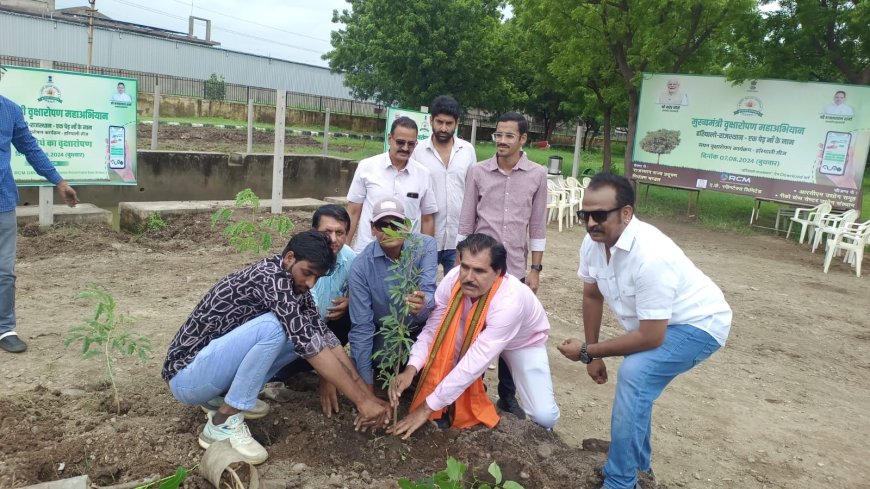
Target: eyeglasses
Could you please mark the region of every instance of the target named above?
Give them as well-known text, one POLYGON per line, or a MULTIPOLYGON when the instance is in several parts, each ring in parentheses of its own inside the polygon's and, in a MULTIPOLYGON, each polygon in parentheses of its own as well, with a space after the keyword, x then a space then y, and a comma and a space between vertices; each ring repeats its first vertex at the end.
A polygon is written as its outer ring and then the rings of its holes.
POLYGON ((579 221, 583 222, 587 222, 591 217, 595 222, 600 223, 606 221, 611 213, 622 209, 625 206, 621 206, 616 208, 608 210, 603 210, 587 211, 579 210, 576 214, 579 221))
POLYGON ((394 141, 397 146, 401 148, 408 147, 409 149, 413 149, 417 144, 417 141, 410 141, 394 139, 393 141, 394 141))
POLYGON ((379 231, 383 232, 386 227, 394 231, 398 230, 400 225, 400 221, 389 220, 389 221, 381 220, 374 223, 374 227, 379 231))
POLYGON ((502 139, 506 141, 511 142, 518 138, 518 134, 508 133, 497 133, 492 133, 492 140, 495 141, 502 139))

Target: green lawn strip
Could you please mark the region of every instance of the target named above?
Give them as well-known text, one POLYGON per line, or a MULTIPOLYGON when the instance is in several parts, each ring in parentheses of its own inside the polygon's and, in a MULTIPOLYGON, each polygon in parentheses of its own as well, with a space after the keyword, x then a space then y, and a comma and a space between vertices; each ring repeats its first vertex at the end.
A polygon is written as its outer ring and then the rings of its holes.
MULTIPOLYGON (((748 222, 754 200, 750 197, 713 191, 701 191, 697 222, 707 228, 725 230, 743 233, 768 232, 762 229, 749 227, 748 222)), ((638 195, 638 211, 640 215, 686 219, 689 194, 683 190, 660 187, 651 187, 646 202, 638 195)), ((383 142, 341 137, 330 137, 328 155, 356 161, 383 153, 383 142)), ((531 160, 546 166, 551 155, 563 157, 562 167, 563 175, 570 176, 573 163, 573 149, 556 146, 546 149, 527 147, 523 149, 531 160)), ((600 147, 581 152, 579 173, 589 168, 596 172, 602 168, 603 155, 600 147)), ((245 125, 244 121, 218 118, 160 118, 166 121, 198 123, 216 125, 245 125)), ((870 172, 865 172, 863 183, 862 221, 870 218, 870 172)), ((615 172, 622 174, 624 163, 624 145, 617 143, 613 146, 612 167, 615 172)), ((483 141, 475 145, 478 160, 490 159, 495 153, 495 146, 493 142, 483 141)), ((318 145, 294 145, 287 148, 288 153, 299 154, 321 154, 322 148, 318 145)), ((765 205, 762 210, 762 225, 773 226, 774 211, 770 205, 765 205)), ((271 153, 274 145, 254 144, 254 152, 271 153)), ((229 146, 217 149, 228 152, 244 151, 244 147, 229 146)), ((295 126, 291 129, 320 131, 315 127, 295 126)), ((256 123, 254 127, 274 128, 274 124, 256 123)), ((332 127, 331 132, 345 133, 343 129, 332 127)), ((322 144, 322 137, 316 135, 314 140, 322 144)), ((161 146, 165 149, 190 149, 166 147, 161 146)))

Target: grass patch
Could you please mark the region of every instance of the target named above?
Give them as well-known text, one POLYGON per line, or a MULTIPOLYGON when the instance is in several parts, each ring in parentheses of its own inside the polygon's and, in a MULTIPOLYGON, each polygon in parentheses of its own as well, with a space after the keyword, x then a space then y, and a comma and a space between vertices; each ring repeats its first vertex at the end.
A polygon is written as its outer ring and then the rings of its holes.
MULTIPOLYGON (((712 191, 701 192, 696 222, 703 227, 747 234, 768 231, 747 226, 754 200, 751 197, 712 191)), ((689 195, 686 191, 661 187, 650 187, 648 197, 645 202, 642 195, 638 196, 638 212, 640 216, 669 217, 685 221, 689 195)), ((330 137, 328 155, 353 160, 359 160, 382 153, 384 147, 382 141, 330 137)), ((562 175, 571 175, 573 160, 573 149, 560 147, 541 149, 527 146, 524 150, 532 161, 546 166, 551 155, 563 157, 562 175)), ((599 172, 603 165, 603 153, 600 147, 581 152, 579 174, 588 169, 599 172)), ((246 125, 246 121, 218 118, 161 118, 162 121, 184 122, 217 125, 246 125)), ((322 137, 312 137, 319 145, 298 145, 288 144, 285 150, 288 154, 321 154, 322 137)), ((861 220, 870 219, 870 170, 867 170, 862 183, 863 193, 861 220)), ((624 166, 624 143, 613 143, 612 170, 622 175, 624 166)), ((475 147, 478 160, 490 159, 495 153, 495 144, 489 141, 478 141, 475 147)), ((761 208, 761 225, 772 227, 775 216, 774 205, 765 202, 761 208)), ((236 152, 244 151, 244 146, 229 144, 215 145, 210 151, 236 152)), ((161 149, 178 150, 190 150, 189 143, 181 142, 175 148, 173 143, 160 141, 161 149)), ((253 144, 253 152, 272 153, 273 144, 253 144)), ((287 129, 322 131, 322 127, 308 126, 294 126, 287 129)), ((254 127, 274 129, 274 124, 257 122, 254 127)), ((342 128, 330 126, 330 132, 347 132, 342 128)))

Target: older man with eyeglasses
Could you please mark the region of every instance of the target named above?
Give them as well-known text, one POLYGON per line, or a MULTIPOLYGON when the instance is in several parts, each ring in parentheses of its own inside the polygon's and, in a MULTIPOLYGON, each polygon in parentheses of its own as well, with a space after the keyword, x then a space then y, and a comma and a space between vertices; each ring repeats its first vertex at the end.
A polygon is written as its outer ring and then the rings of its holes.
POLYGON ((416 123, 408 117, 399 117, 392 124, 388 139, 389 151, 363 160, 359 162, 347 195, 348 202, 347 209, 351 219, 351 225, 348 236, 349 243, 357 234, 352 250, 359 254, 374 238, 368 225, 371 220, 374 203, 386 197, 391 197, 401 201, 406 215, 414 224, 414 230, 434 237, 435 229, 435 214, 438 210, 431 173, 425 166, 415 160, 411 156, 417 144, 418 129, 416 123))
POLYGON ((611 421, 611 442, 604 471, 606 489, 636 489, 638 472, 652 472, 650 436, 653 403, 672 380, 707 358, 725 344, 730 329, 732 312, 721 291, 712 280, 699 270, 675 243, 655 227, 639 220, 634 214, 635 194, 630 182, 621 176, 601 172, 592 179, 584 196, 579 216, 588 233, 581 245, 579 275, 583 282, 582 310, 585 340, 566 339, 557 348, 568 358, 586 365, 588 375, 598 384, 607 383, 608 376, 603 357, 624 356, 618 375, 611 421), (627 333, 604 341, 598 341, 605 300, 627 333))
MULTIPOLYGON (((436 240, 431 236, 413 233, 406 239, 397 239, 389 235, 387 229, 397 230, 399 224, 405 221, 407 216, 402 199, 388 197, 375 202, 370 220, 370 231, 374 238, 357 256, 351 267, 348 283, 350 303, 351 328, 349 334, 349 343, 351 347, 351 356, 362 379, 373 392, 379 363, 372 360, 373 354, 383 349, 384 339, 380 332, 383 318, 391 313, 391 308, 400 309, 401 301, 407 301, 411 315, 411 335, 414 339, 422 328, 435 305, 434 299, 437 264, 437 253, 436 240), (402 250, 408 250, 411 255, 412 267, 420 272, 418 289, 406 297, 398 299, 399 303, 391 298, 390 289, 394 282, 393 276, 396 271, 392 269, 398 263, 402 250)), ((399 270, 399 273, 410 273, 410 270, 399 270)))

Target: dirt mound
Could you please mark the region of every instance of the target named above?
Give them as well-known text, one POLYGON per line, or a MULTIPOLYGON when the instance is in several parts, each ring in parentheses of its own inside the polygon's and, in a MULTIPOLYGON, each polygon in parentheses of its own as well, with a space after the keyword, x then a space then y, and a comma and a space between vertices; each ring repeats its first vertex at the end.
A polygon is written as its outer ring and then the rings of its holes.
MULTIPOLYGON (((569 447, 555 435, 528 421, 523 421, 506 414, 496 429, 442 430, 428 426, 406 441, 385 434, 353 432, 353 406, 343 400, 340 413, 329 420, 320 413, 316 375, 303 373, 288 387, 286 402, 272 402, 273 411, 263 420, 248 421, 253 435, 269 450, 270 458, 260 469, 265 480, 280 480, 288 487, 304 486, 319 487, 323 481, 341 481, 340 488, 392 487, 398 477, 422 478, 444 469, 448 453, 471 466, 468 474, 485 480, 488 465, 496 460, 506 478, 518 481, 528 488, 593 488, 601 484, 599 469, 605 458, 606 443, 589 450, 569 447)), ((164 382, 142 371, 121 391, 123 414, 116 413, 109 388, 102 381, 82 388, 49 389, 40 385, 14 398, 0 399, 0 437, 4 442, 0 448, 0 487, 12 487, 86 474, 99 486, 174 472, 178 466, 194 467, 203 453, 195 441, 206 418, 200 408, 180 406, 171 396, 164 382)), ((208 483, 196 476, 189 481, 196 487, 209 487, 208 483)))
MULTIPOLYGON (((247 142, 247 129, 231 129, 211 127, 200 127, 160 125, 158 129, 158 138, 161 143, 165 140, 174 140, 194 142, 199 147, 202 142, 230 142, 243 144, 247 142)), ((309 136, 289 136, 285 137, 285 143, 300 146, 313 146, 320 147, 321 143, 309 136)), ((274 143, 274 133, 267 131, 258 131, 254 130, 253 135, 253 143, 266 144, 274 143)), ((150 140, 152 130, 150 125, 140 125, 137 134, 139 138, 150 140)))

